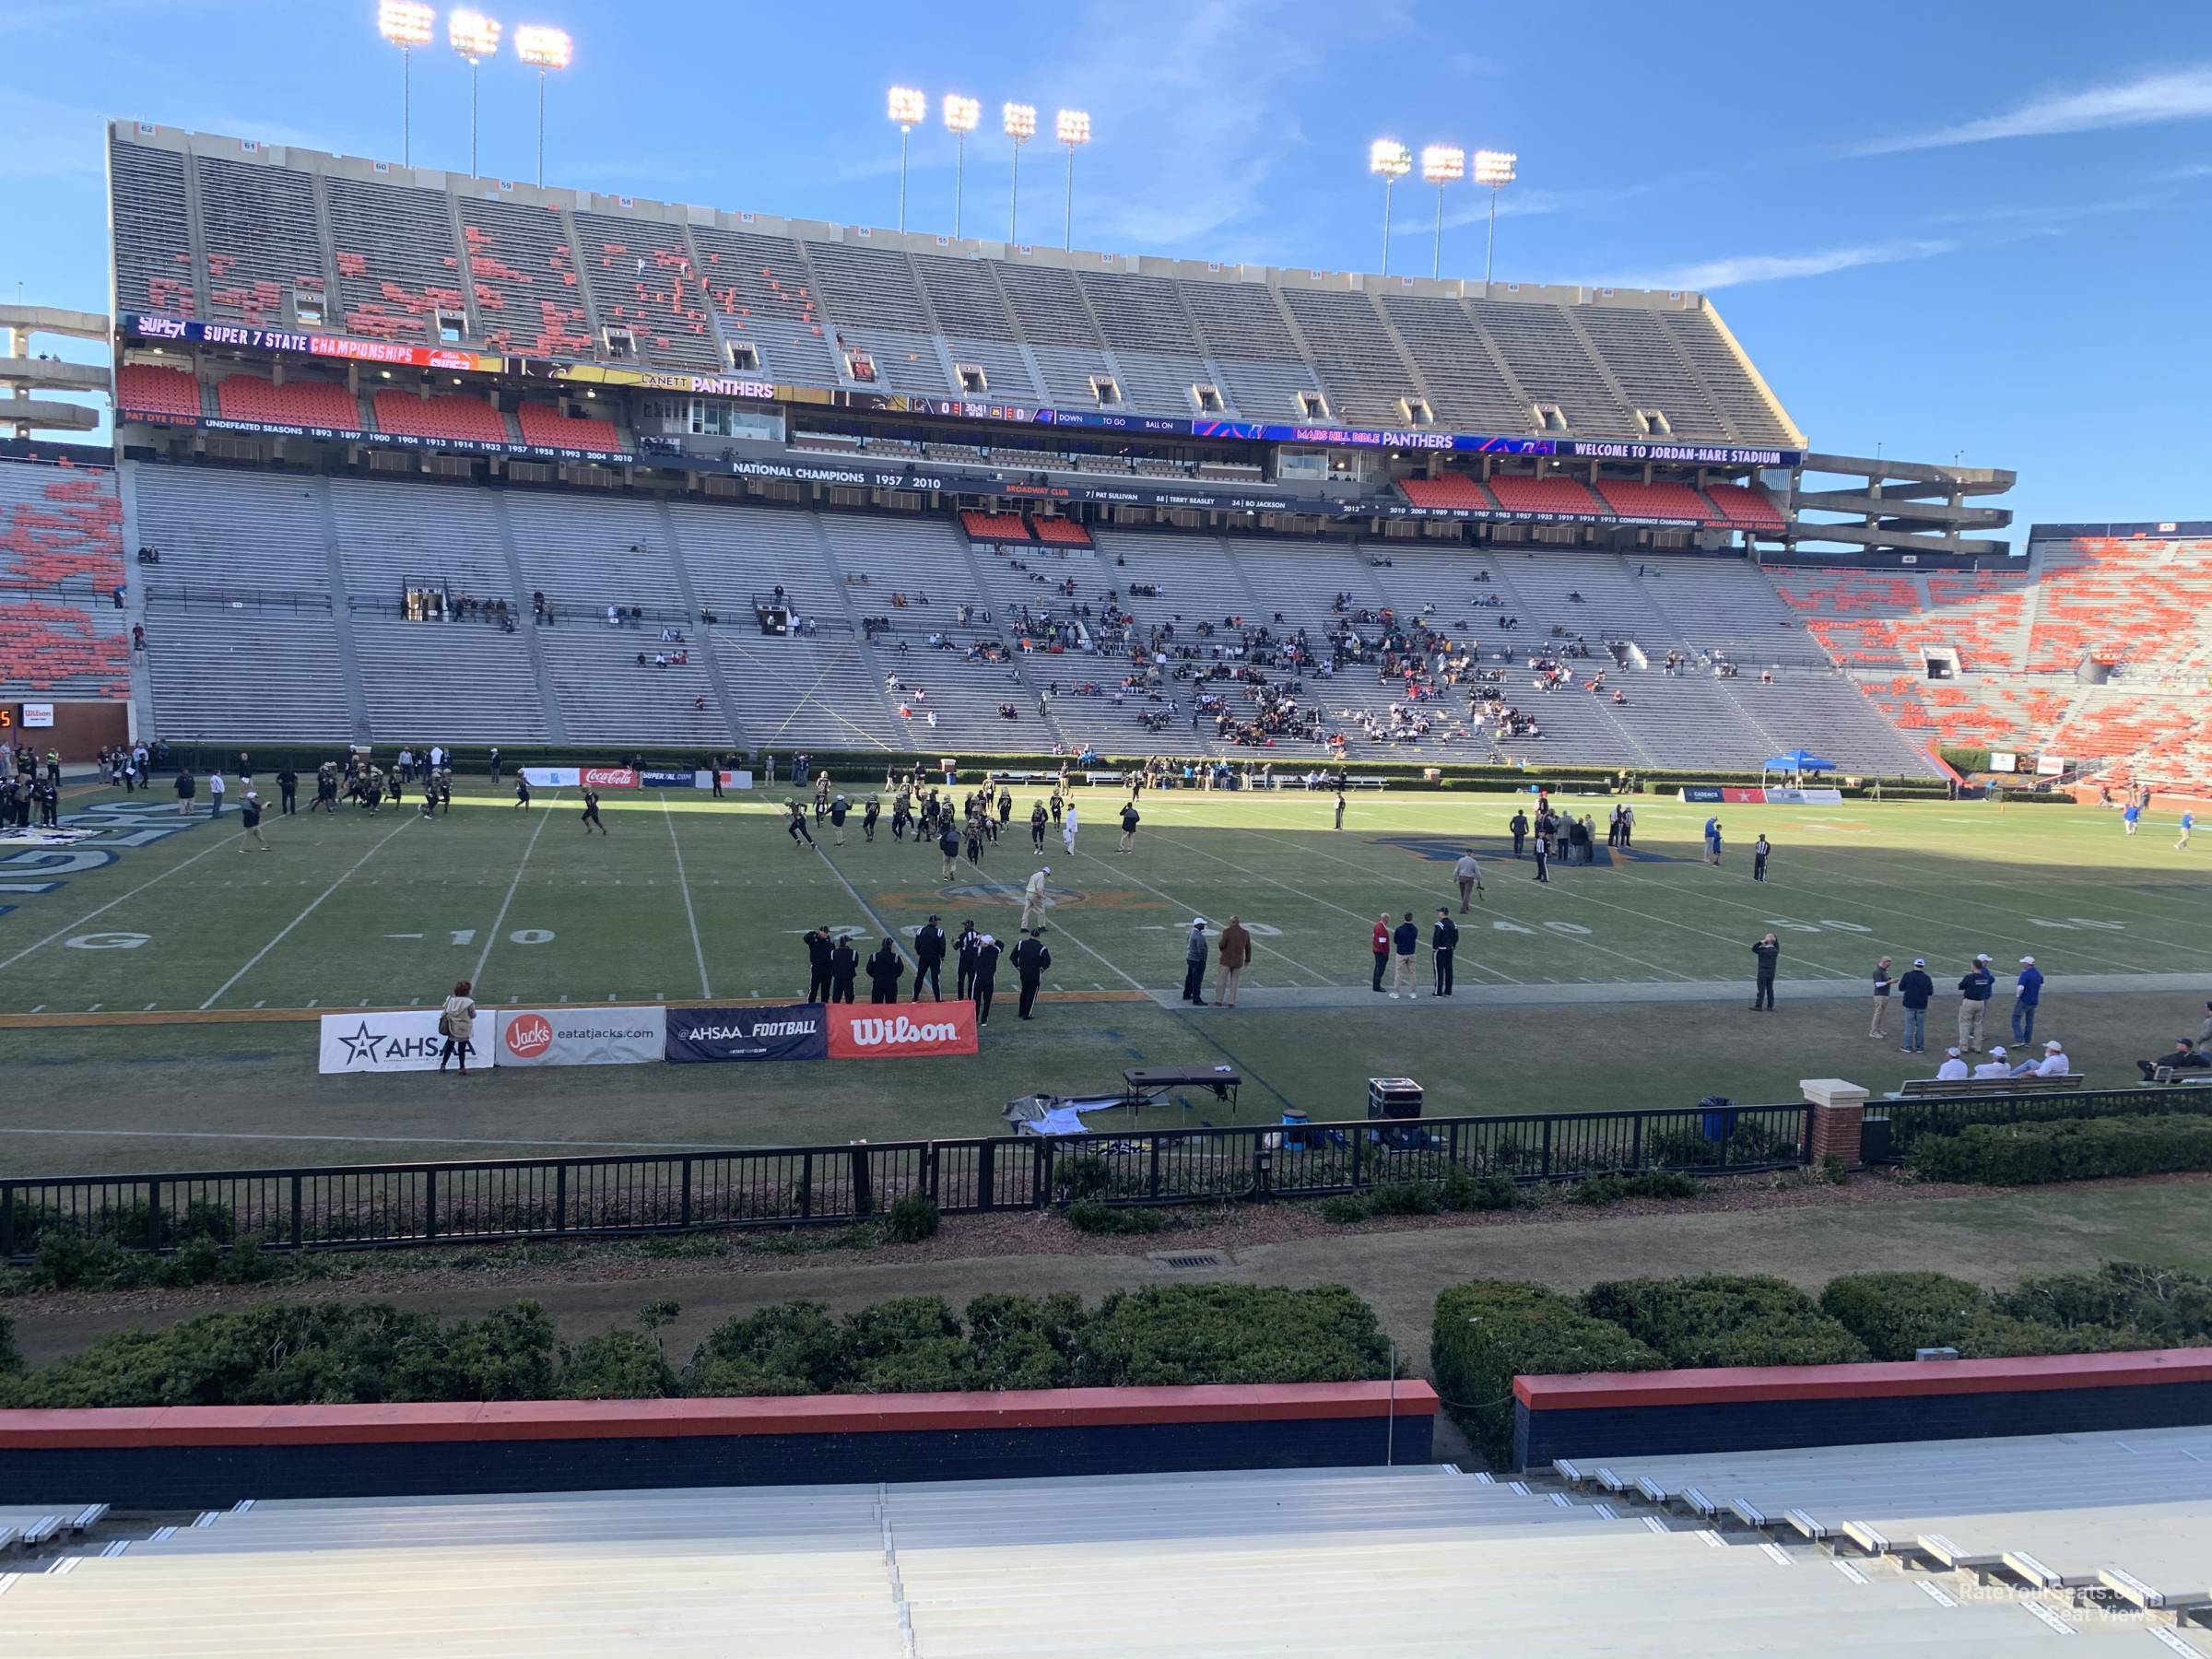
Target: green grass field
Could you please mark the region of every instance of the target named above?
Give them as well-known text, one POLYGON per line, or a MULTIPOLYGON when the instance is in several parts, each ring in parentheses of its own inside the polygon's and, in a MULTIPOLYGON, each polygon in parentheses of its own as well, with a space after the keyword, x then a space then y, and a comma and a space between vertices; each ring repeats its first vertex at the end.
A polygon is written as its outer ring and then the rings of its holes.
POLYGON ((818 1142, 993 1132, 1004 1100, 1032 1089, 1098 1093, 1131 1064, 1231 1059, 1251 1076, 1243 1114, 1357 1115, 1366 1076, 1407 1073, 1429 1085, 1431 1112, 1684 1103, 1714 1089, 1745 1100, 1794 1099, 1796 1077, 1830 1074, 1892 1088, 1903 1056, 1866 1036, 1863 984, 1876 956, 1926 957, 1945 994, 1929 1021, 1932 1048, 1948 1041, 1953 983, 1976 950, 1994 956, 2003 986, 2023 953, 2053 975, 2043 1022, 2100 1081, 2133 1080, 2132 1059, 2195 1029, 2212 974, 2206 847, 2178 853, 2161 819, 2130 840, 2111 813, 1962 804, 1712 807, 1640 797, 1635 854, 1535 884, 1503 835, 1514 799, 1496 794, 1358 794, 1339 832, 1324 795, 1147 794, 1135 852, 1114 854, 1113 794, 1089 791, 1074 857, 1052 836, 1051 993, 1030 1025, 1013 1018, 1010 969, 977 1060, 512 1072, 484 1077, 316 1077, 313 1021, 274 1018, 280 1010, 432 1006, 455 979, 473 979, 481 1005, 797 998, 806 982, 802 933, 814 924, 909 935, 932 912, 1010 936, 1032 858, 1024 792, 1005 839, 946 888, 935 853, 848 826, 843 848, 794 849, 774 800, 609 794, 607 837, 582 833, 573 794, 544 794, 530 814, 478 785, 433 822, 408 810, 267 819, 268 852, 241 853, 235 813, 180 829, 172 796, 74 795, 69 813, 97 836, 60 853, 1 847, 0 1014, 23 1087, 0 1095, 0 1165, 14 1170, 238 1165, 675 1145, 818 1142), (1368 928, 1382 911, 1428 923, 1452 894, 1451 860, 1469 844, 1485 859, 1488 903, 1462 921, 1457 998, 1394 1004, 1371 993, 1368 928), (1238 1010, 1178 1006, 1186 924, 1235 913, 1260 936, 1238 1010), (1771 926, 1784 941, 1781 1012, 1747 1016, 1750 941, 1771 926), (1700 861, 1698 828, 1717 809, 1729 837, 1722 868, 1700 861), (1750 880, 1749 841, 1763 830, 1775 845, 1767 883, 1750 880), (86 1013, 128 1024, 54 1024, 86 1013))

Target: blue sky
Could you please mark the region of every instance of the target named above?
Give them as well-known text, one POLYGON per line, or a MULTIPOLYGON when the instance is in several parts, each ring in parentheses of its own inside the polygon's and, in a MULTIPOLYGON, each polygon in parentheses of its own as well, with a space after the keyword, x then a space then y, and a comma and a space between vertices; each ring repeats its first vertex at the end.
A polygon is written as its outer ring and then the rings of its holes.
MULTIPOLYGON (((1096 137, 1077 163, 1078 246, 1322 268, 1374 268, 1381 249, 1382 188, 1365 171, 1373 137, 1518 150, 1522 182, 1505 194, 1499 229, 1499 277, 1706 289, 1818 449, 2017 467, 2019 520, 2211 518, 2212 395, 2212 6, 2116 1, 2088 13, 2039 1, 1759 8, 1589 5, 1577 9, 1253 0, 791 6, 554 0, 500 18, 568 29, 577 61, 551 88, 548 183, 854 223, 894 222, 898 146, 883 95, 893 83, 980 98, 985 123, 968 148, 967 229, 1004 234, 1008 168, 995 112, 1005 100, 1090 111, 1096 137)), ((375 37, 373 0, 0 0, 0 295, 105 308, 100 121, 109 114, 394 159, 399 155, 400 58, 375 37)), ((442 46, 416 54, 414 156, 418 165, 466 167, 468 70, 442 46)), ((483 171, 524 179, 532 174, 535 77, 509 55, 482 69, 483 171)), ((910 228, 950 229, 952 143, 935 124, 913 135, 910 228)), ((1024 158, 1025 237, 1058 240, 1065 153, 1041 141, 1024 158)), ((1444 272, 1480 276, 1483 195, 1465 184, 1447 199, 1444 272)), ((1436 196, 1412 182, 1399 187, 1394 269, 1427 270, 1436 196)))

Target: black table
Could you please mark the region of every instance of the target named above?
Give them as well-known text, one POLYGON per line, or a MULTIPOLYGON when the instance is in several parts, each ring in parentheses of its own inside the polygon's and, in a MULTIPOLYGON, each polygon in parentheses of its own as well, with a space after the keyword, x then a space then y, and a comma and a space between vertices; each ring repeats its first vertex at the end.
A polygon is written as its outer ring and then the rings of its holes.
POLYGON ((1242 1079, 1240 1074, 1230 1067, 1195 1066, 1188 1067, 1136 1067, 1124 1070, 1125 1104, 1140 1116, 1143 1104, 1153 1102, 1176 1088, 1203 1088, 1211 1091, 1217 1099, 1229 1104, 1234 1117, 1242 1079))

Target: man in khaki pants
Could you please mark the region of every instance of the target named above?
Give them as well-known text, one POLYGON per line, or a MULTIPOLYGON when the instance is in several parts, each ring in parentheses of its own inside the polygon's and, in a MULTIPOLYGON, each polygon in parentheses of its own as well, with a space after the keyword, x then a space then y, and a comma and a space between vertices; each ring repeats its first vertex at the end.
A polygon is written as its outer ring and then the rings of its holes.
POLYGON ((1216 1003, 1224 1006, 1234 1006, 1241 971, 1251 959, 1253 951, 1252 935, 1233 914, 1218 935, 1216 1003))
POLYGON ((1869 1035, 1877 1039, 1884 1037, 1884 1024, 1893 986, 1892 959, 1884 955, 1878 959, 1872 975, 1873 1008, 1869 1035))

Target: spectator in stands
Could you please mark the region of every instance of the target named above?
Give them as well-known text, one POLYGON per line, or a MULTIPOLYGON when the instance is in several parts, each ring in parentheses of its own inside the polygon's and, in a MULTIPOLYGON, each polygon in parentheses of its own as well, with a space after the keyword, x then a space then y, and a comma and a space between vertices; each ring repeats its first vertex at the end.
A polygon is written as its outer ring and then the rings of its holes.
POLYGON ((132 629, 132 643, 135 651, 143 653, 146 649, 146 633, 143 624, 134 624, 132 629))
POLYGON ((1925 1013, 1934 994, 1934 982, 1927 972, 1924 959, 1915 959, 1910 970, 1899 980, 1898 986, 1903 1022, 1903 1040, 1900 1052, 1924 1053, 1925 1013))
POLYGON ((2019 959, 2019 971, 2016 984, 2016 998, 2010 1013, 2011 1033, 2016 1042, 2024 1044, 2032 1041, 2032 1032, 2043 978, 2032 955, 2019 959))
POLYGON ((1970 1068, 1962 1054, 1960 1048, 1955 1045, 1947 1048, 1945 1060, 1939 1066, 1936 1076, 1938 1081, 1965 1080, 1971 1076, 1970 1068))
POLYGON ((2154 1081, 2157 1071, 2163 1069, 2171 1074, 2212 1068, 2212 1056, 2208 1056, 2192 1038, 2176 1038, 2174 1050, 2159 1060, 2139 1060, 2137 1064, 2145 1082, 2154 1081))
POLYGON ((2012 1070, 2013 1077, 2028 1076, 2049 1077, 2065 1076, 2072 1072, 2072 1064, 2059 1040, 2052 1039, 2043 1043, 2043 1053, 2041 1058, 2029 1057, 2012 1070))

